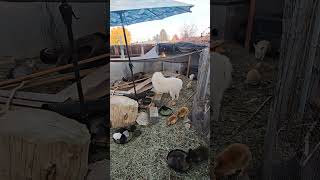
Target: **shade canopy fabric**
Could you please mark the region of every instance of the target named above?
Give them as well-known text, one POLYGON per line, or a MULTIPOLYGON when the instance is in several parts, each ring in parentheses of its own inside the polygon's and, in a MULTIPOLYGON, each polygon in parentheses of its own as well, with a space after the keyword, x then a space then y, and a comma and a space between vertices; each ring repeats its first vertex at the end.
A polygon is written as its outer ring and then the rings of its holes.
POLYGON ((159 20, 182 13, 191 12, 190 8, 194 6, 189 4, 188 4, 171 0, 139 0, 135 1, 131 0, 111 0, 110 5, 110 26, 114 26, 129 25, 149 21, 159 20), (121 18, 121 14, 123 17, 123 23, 121 18))

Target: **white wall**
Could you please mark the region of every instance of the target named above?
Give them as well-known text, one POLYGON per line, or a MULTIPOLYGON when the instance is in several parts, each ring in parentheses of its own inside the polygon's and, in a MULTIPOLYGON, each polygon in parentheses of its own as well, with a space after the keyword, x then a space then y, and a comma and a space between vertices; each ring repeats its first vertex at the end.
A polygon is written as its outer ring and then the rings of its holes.
MULTIPOLYGON (((57 45, 61 42, 67 42, 67 33, 58 8, 61 3, 47 3, 43 2, 29 3, 18 3, 0 2, 0 56, 14 56, 17 58, 22 58, 38 56, 40 50, 46 47, 52 47, 57 45), (53 23, 50 23, 50 17, 48 12, 48 8, 52 15, 53 23), (56 24, 56 29, 54 24, 56 24)), ((70 3, 72 6, 76 15, 81 19, 73 22, 73 29, 75 38, 88 34, 96 32, 104 32, 106 24, 106 3, 70 3)))

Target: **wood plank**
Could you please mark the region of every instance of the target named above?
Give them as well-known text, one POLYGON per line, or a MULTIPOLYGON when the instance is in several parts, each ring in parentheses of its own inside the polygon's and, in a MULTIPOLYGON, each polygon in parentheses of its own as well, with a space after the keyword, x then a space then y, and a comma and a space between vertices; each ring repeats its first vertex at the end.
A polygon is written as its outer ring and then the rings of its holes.
MULTIPOLYGON (((62 74, 64 75, 59 75, 47 78, 41 78, 41 77, 25 81, 25 85, 20 90, 32 87, 36 87, 39 86, 53 83, 63 81, 71 80, 75 79, 74 73, 72 72, 73 73, 62 74)), ((90 69, 80 70, 80 76, 81 78, 85 76, 94 71, 95 67, 94 69, 90 69)), ((0 87, 0 89, 9 89, 16 87, 20 85, 20 83, 14 83, 16 84, 12 84, 0 87)))
POLYGON ((141 93, 149 90, 153 88, 153 85, 151 84, 149 85, 147 85, 138 91, 138 93, 141 93))
POLYGON ((110 90, 110 94, 119 95, 126 95, 124 94, 128 95, 133 93, 129 93, 128 91, 120 91, 114 90, 110 90))
MULTIPOLYGON (((112 86, 111 89, 121 89, 131 87, 133 86, 133 82, 131 81, 129 82, 123 82, 119 84, 112 86)), ((151 77, 146 77, 144 78, 140 78, 142 79, 135 80, 135 83, 140 82, 149 78, 151 77)))
MULTIPOLYGON (((48 74, 71 68, 73 67, 73 64, 69 64, 61 66, 53 68, 52 68, 42 71, 25 76, 13 79, 11 79, 0 82, 0 86, 2 86, 15 83, 20 82, 31 79, 48 74)), ((106 58, 110 55, 108 54, 105 54, 91 58, 85 60, 79 61, 79 65, 88 63, 96 61, 101 59, 106 58)))
MULTIPOLYGON (((148 79, 140 83, 136 84, 136 90, 137 92, 145 86, 151 83, 151 78, 148 79)), ((130 93, 134 93, 134 88, 133 88, 128 91, 130 93)))

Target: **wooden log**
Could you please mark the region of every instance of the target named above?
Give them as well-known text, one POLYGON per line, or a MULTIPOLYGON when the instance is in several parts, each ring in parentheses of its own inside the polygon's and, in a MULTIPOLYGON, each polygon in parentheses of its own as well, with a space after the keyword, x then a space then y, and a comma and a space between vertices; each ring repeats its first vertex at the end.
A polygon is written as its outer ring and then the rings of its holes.
POLYGON ((23 179, 42 180, 83 180, 87 172, 88 155, 90 140, 90 135, 87 129, 84 125, 53 112, 36 109, 23 108, 23 109, 9 111, 0 118, 1 123, 0 132, 0 151, 1 155, 0 168, 0 179, 7 180, 19 180, 23 179))
POLYGON ((138 102, 134 100, 124 96, 111 96, 110 100, 111 110, 111 115, 110 122, 111 120, 111 125, 113 128, 124 127, 134 124, 138 114, 138 102))
MULTIPOLYGON (((42 71, 25 76, 13 79, 7 80, 0 82, 0 86, 2 86, 19 82, 31 79, 45 75, 55 72, 57 72, 63 70, 68 69, 73 67, 73 64, 69 64, 61 66, 53 68, 52 68, 42 71)), ((108 54, 105 54, 98 56, 84 60, 80 61, 79 62, 78 64, 80 65, 96 61, 101 59, 106 58, 110 55, 108 54)))

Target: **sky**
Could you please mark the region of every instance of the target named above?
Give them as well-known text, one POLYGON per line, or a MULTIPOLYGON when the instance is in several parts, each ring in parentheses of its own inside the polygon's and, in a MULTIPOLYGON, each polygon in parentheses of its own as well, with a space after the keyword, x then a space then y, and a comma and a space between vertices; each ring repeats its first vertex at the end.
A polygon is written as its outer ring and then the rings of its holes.
POLYGON ((132 42, 137 42, 146 41, 150 39, 155 35, 160 33, 161 29, 165 29, 170 38, 170 40, 175 33, 180 37, 180 33, 182 28, 184 24, 189 24, 187 25, 194 24, 198 30, 196 35, 200 36, 201 32, 206 31, 204 32, 209 32, 210 22, 210 0, 175 0, 177 1, 186 3, 194 5, 191 9, 192 13, 187 13, 181 14, 166 18, 162 20, 152 21, 135 24, 127 26, 125 27, 131 32, 132 38, 132 42))

